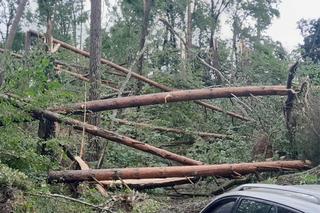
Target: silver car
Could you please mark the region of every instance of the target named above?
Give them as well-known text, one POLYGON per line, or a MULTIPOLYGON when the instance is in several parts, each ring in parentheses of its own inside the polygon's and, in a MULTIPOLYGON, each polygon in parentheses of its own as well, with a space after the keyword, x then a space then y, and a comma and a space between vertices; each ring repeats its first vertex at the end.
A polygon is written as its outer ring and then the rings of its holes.
POLYGON ((320 213, 320 185, 298 185, 284 186, 268 184, 245 184, 234 189, 217 197, 200 212, 203 213, 320 213))

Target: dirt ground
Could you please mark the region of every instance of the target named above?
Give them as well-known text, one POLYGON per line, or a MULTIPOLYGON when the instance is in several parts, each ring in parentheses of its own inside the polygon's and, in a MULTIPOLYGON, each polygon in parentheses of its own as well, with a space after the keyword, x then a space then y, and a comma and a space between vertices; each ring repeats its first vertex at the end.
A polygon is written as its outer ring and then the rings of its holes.
POLYGON ((170 200, 168 200, 167 205, 158 212, 161 213, 182 213, 180 212, 189 213, 197 213, 202 209, 211 201, 213 197, 212 198, 204 197, 196 197, 192 198, 188 197, 180 197, 178 198, 170 198, 170 200))

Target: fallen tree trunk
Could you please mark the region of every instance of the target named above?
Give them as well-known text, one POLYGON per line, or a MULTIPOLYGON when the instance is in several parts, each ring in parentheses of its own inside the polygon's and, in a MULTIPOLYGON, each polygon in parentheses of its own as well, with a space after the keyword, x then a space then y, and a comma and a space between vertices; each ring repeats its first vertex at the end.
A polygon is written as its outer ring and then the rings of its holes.
POLYGON ((220 134, 216 133, 201 132, 193 131, 188 131, 180 129, 172 128, 161 127, 150 125, 149 124, 133 122, 121 119, 114 119, 114 121, 120 124, 128 125, 133 126, 152 129, 157 131, 166 132, 170 132, 178 134, 190 134, 197 135, 203 137, 223 138, 230 139, 232 138, 231 135, 220 134))
POLYGON ((92 181, 93 177, 99 181, 104 180, 131 179, 163 178, 178 177, 186 177, 190 176, 195 177, 216 176, 229 177, 239 176, 256 172, 270 171, 287 170, 298 169, 298 170, 310 168, 310 162, 295 160, 297 161, 285 161, 263 162, 232 164, 210 165, 188 166, 157 167, 132 168, 114 169, 94 169, 82 171, 77 170, 61 171, 53 171, 49 172, 48 177, 49 182, 55 181, 62 182, 92 181))
MULTIPOLYGON (((194 101, 194 102, 209 109, 220 112, 224 113, 232 117, 233 117, 237 118, 241 120, 248 121, 253 120, 236 113, 223 110, 222 108, 212 105, 202 101, 196 101, 198 100, 194 101)), ((55 60, 55 64, 61 64, 59 65, 70 66, 65 63, 61 61, 57 60, 55 60)), ((160 88, 160 89, 164 91, 172 91, 174 90, 170 88, 165 86, 162 88, 160 88)), ((113 73, 115 72, 108 71, 108 73, 116 75, 124 76, 126 76, 120 73, 113 73)), ((15 57, 22 58, 23 56, 19 54, 12 53, 15 57)), ((149 79, 152 82, 154 82, 154 84, 150 84, 153 86, 159 88, 159 87, 155 86, 157 85, 157 83, 149 79)), ((135 77, 134 72, 131 72, 134 77, 135 77)), ((0 53, 2 50, 4 51, 3 49, 0 48, 0 53)), ((119 66, 126 70, 129 71, 121 66, 119 66)), ((104 58, 103 60, 102 58, 102 64, 103 62, 104 58)), ((35 33, 37 32, 32 32, 35 33)), ((128 72, 123 72, 126 73, 128 72)), ((89 57, 88 55, 87 57, 89 57)), ((118 66, 120 65, 116 65, 118 66)), ((147 81, 146 83, 148 83, 147 81)))
POLYGON ((153 146, 125 136, 118 134, 114 132, 103 129, 96 126, 92 125, 70 118, 64 116, 47 110, 43 110, 32 107, 26 103, 22 104, 15 99, 6 95, 0 94, 0 98, 10 102, 15 106, 21 108, 21 109, 29 112, 34 118, 39 119, 44 117, 49 120, 54 121, 68 125, 72 126, 74 129, 87 132, 87 133, 107 139, 111 141, 131 147, 166 159, 175 161, 184 165, 202 165, 203 163, 171 152, 153 146))
POLYGON ((142 106, 169 103, 183 101, 187 101, 199 99, 222 98, 230 98, 234 96, 240 97, 253 95, 256 96, 267 96, 274 95, 285 96, 290 93, 294 93, 294 91, 283 86, 250 86, 246 87, 238 87, 216 88, 211 88, 188 90, 184 90, 168 92, 150 94, 138 96, 123 97, 110 99, 101 100, 89 101, 85 103, 80 103, 72 104, 68 106, 49 109, 52 111, 67 114, 72 113, 83 112, 85 105, 87 110, 91 112, 95 112, 107 110, 142 106))
MULTIPOLYGON (((90 82, 89 78, 86 77, 80 74, 73 72, 72 72, 68 70, 58 68, 54 68, 58 71, 63 72, 75 77, 75 78, 79 79, 83 81, 90 82)), ((113 83, 111 83, 107 80, 101 80, 102 85, 103 84, 110 89, 116 92, 120 91, 118 90, 120 89, 115 88, 113 85, 113 83)))
MULTIPOLYGON (((150 79, 131 71, 130 70, 112 62, 108 60, 102 58, 101 61, 102 64, 105 64, 113 68, 117 71, 119 71, 126 74, 130 73, 131 76, 150 85, 160 89, 163 91, 170 92, 168 91, 172 91, 176 90, 164 85, 158 83, 150 79)), ((252 120, 241 115, 233 112, 230 112, 226 111, 219 107, 200 101, 193 101, 196 103, 209 109, 221 112, 233 117, 246 121, 248 121, 252 120)), ((60 44, 63 48, 70 50, 76 53, 86 57, 90 57, 90 53, 86 51, 82 50, 79 49, 71 45, 57 39, 53 38, 53 42, 60 44)), ((43 36, 42 35, 35 31, 31 30, 29 32, 39 37, 43 36)))
MULTIPOLYGON (((10 51, 10 55, 11 55, 17 58, 21 58, 20 59, 24 57, 20 54, 15 53, 11 52, 10 51)), ((2 48, 0 48, 0 52, 3 53, 5 53, 6 50, 2 48)))
MULTIPOLYGON (((55 67, 55 68, 57 71, 61 71, 69 74, 81 80, 88 82, 90 82, 89 78, 80 74, 67 70, 55 67)), ((106 85, 109 88, 114 91, 118 92, 120 90, 114 87, 114 86, 118 85, 117 84, 109 80, 105 80, 103 79, 102 78, 101 83, 106 85)), ((68 66, 70 66, 65 63, 58 60, 55 60, 54 63, 58 65, 68 66)), ((23 58, 23 55, 11 52, 10 54, 15 57, 21 59, 23 58)), ((1 48, 0 47, 0 52, 4 52, 5 50, 1 48)))
POLYGON ((197 180, 194 178, 187 178, 184 177, 180 178, 166 178, 146 179, 134 179, 116 180, 112 180, 98 181, 106 187, 111 188, 115 188, 123 186, 123 184, 125 184, 131 188, 142 190, 140 189, 149 189, 161 187, 166 187, 178 185, 194 183, 197 180))

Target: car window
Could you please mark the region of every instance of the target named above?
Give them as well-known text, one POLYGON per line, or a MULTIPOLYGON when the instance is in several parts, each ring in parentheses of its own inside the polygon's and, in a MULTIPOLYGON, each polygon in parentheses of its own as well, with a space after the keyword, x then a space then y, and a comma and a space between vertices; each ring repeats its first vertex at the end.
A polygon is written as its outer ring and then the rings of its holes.
POLYGON ((276 212, 281 213, 296 213, 296 211, 290 210, 282 207, 278 207, 278 211, 276 212))
POLYGON ((276 213, 276 207, 270 204, 257 201, 253 200, 243 199, 238 207, 236 211, 236 213, 276 213))
POLYGON ((232 209, 236 202, 236 198, 228 198, 224 199, 214 202, 203 211, 202 213, 231 213, 232 211, 232 209))

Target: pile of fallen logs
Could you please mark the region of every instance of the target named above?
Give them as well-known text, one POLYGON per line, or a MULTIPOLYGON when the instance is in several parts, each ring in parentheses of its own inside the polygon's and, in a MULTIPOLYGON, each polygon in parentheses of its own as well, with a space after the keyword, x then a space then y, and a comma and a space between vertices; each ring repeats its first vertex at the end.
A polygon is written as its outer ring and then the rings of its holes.
MULTIPOLYGON (((173 89, 138 74, 130 70, 105 59, 101 59, 101 62, 111 67, 122 76, 129 73, 135 78, 160 89, 165 92, 135 96, 111 98, 71 104, 64 106, 41 109, 34 107, 16 96, 7 94, 0 94, 0 101, 5 101, 10 103, 14 106, 29 113, 35 119, 43 119, 68 125, 77 130, 84 131, 89 134, 107 139, 114 142, 160 157, 169 161, 175 161, 183 166, 157 167, 135 168, 103 169, 90 169, 86 163, 79 157, 74 157, 69 153, 71 159, 77 162, 81 170, 57 171, 53 171, 49 172, 48 177, 49 182, 64 182, 69 183, 85 181, 93 182, 95 186, 102 194, 106 195, 106 191, 101 186, 126 185, 137 188, 143 188, 169 186, 188 183, 192 183, 201 177, 213 176, 233 178, 238 178, 250 173, 289 170, 301 170, 310 168, 310 162, 304 161, 284 161, 231 164, 211 165, 206 165, 202 162, 183 156, 168 151, 100 127, 85 123, 67 116, 67 115, 96 112, 117 109, 187 101, 193 101, 200 105, 213 110, 226 113, 228 115, 241 120, 248 121, 252 119, 233 112, 227 112, 220 108, 199 100, 206 99, 211 99, 256 96, 269 96, 273 95, 282 96, 290 96, 296 93, 290 88, 281 85, 275 86, 257 86, 213 88, 182 90, 173 89)), ((114 121, 120 124, 130 125, 145 128, 149 128, 159 131, 173 132, 179 134, 195 134, 202 137, 208 137, 232 139, 232 136, 223 134, 191 131, 172 128, 158 127, 141 123, 131 122, 125 120, 115 119, 114 121)), ((75 72, 72 66, 57 60, 55 62, 57 71, 62 71, 78 79, 85 81, 90 81, 87 77, 81 74, 75 72), (60 67, 62 66, 67 67, 67 70, 60 67)), ((90 56, 88 52, 76 48, 64 42, 54 39, 53 42, 64 48, 86 57, 90 56)), ((101 81, 114 91, 118 91, 117 85, 107 80, 101 81)), ((43 35, 30 30, 27 34, 42 37, 43 35)), ((21 59, 24 56, 17 54, 12 55, 21 59)))

